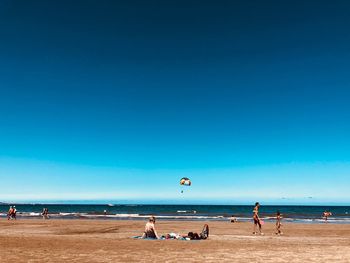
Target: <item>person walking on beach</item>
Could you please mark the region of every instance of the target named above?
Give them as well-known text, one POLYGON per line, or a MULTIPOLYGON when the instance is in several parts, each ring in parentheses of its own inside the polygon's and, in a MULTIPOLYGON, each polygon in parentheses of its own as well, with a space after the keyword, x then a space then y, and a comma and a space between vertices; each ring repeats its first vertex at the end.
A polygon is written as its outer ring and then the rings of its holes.
POLYGON ((235 216, 233 214, 230 219, 230 222, 233 223, 237 222, 237 220, 235 216))
POLYGON ((326 223, 328 223, 328 217, 333 215, 332 214, 332 213, 326 210, 326 211, 323 212, 323 217, 326 223))
POLYGON ((8 220, 10 220, 15 219, 16 221, 16 213, 17 211, 15 206, 10 206, 10 208, 9 208, 7 216, 8 220))
POLYGON ((261 224, 262 222, 260 218, 259 217, 259 209, 260 205, 258 201, 257 203, 256 201, 255 206, 253 210, 253 219, 254 223, 253 232, 254 235, 257 234, 256 230, 257 226, 259 227, 259 231, 260 235, 263 235, 262 230, 262 224, 261 224))
POLYGON ((16 216, 17 212, 16 206, 13 206, 12 218, 16 220, 16 216))
POLYGON ((43 212, 42 213, 43 219, 48 219, 49 218, 48 213, 48 208, 43 208, 43 212))
POLYGON ((159 237, 155 228, 155 222, 156 220, 154 216, 151 216, 148 223, 146 223, 145 230, 142 236, 142 238, 148 238, 155 239, 159 239, 159 237))
POLYGON ((281 225, 282 216, 280 212, 281 211, 277 211, 276 218, 276 235, 282 235, 283 233, 281 231, 281 227, 282 223, 281 225))
POLYGON ((13 208, 11 205, 8 211, 7 216, 8 220, 12 219, 13 209, 13 208))

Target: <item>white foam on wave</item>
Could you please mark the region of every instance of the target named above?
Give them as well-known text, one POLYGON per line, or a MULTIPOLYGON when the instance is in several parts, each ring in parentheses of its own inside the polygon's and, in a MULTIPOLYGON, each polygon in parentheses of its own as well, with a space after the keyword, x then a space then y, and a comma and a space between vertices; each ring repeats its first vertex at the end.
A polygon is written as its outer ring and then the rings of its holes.
MULTIPOLYGON (((204 220, 225 219, 229 219, 222 216, 204 216, 184 215, 156 215, 157 220, 158 219, 180 219, 199 220, 204 220)), ((83 216, 89 218, 132 218, 139 219, 148 218, 152 215, 129 214, 125 214, 105 215, 99 215, 87 214, 83 216)))
POLYGON ((191 211, 193 210, 186 211, 188 210, 177 210, 177 213, 191 213, 195 214, 198 212, 195 210, 191 211))
MULTIPOLYGON (((96 215, 88 214, 83 216, 92 218, 96 217, 97 218, 105 217, 112 218, 130 218, 139 217, 143 217, 138 214, 113 214, 115 215, 108 214, 106 215, 102 214, 96 215)), ((148 217, 149 216, 144 216, 144 217, 148 217)))
POLYGON ((59 212, 61 213, 57 213, 61 216, 67 216, 75 214, 73 213, 69 213, 59 212))
POLYGON ((42 216, 41 215, 41 213, 37 212, 17 212, 17 215, 32 217, 42 216))
MULTIPOLYGON (((151 215, 145 214, 127 213, 113 214, 109 214, 105 215, 100 213, 100 214, 81 213, 73 212, 62 212, 58 213, 50 213, 50 217, 59 218, 76 218, 83 217, 91 219, 101 219, 105 218, 116 219, 145 219, 150 217, 151 215)), ((180 214, 183 213, 192 213, 192 211, 182 210, 178 210, 177 213, 168 215, 155 215, 157 219, 172 220, 189 220, 202 221, 206 220, 221 221, 230 220, 230 217, 222 215, 199 215, 194 213, 192 214, 180 214)), ((304 218, 290 217, 283 218, 283 222, 298 223, 325 223, 324 219, 320 218, 304 218)), ((328 218, 328 223, 343 224, 350 224, 350 216, 344 217, 334 217, 328 218)), ((38 212, 18 212, 18 215, 24 217, 40 217, 42 213, 38 212)), ((252 217, 240 217, 236 217, 237 221, 246 222, 252 221, 252 217)), ((270 217, 269 216, 262 218, 269 222, 274 222, 275 217, 270 217)), ((8 215, 5 213, 0 213, 0 217, 5 217, 8 215)))
POLYGON ((114 216, 119 217, 144 217, 146 216, 141 216, 138 214, 117 214, 114 216))
POLYGON ((29 215, 32 216, 39 216, 42 214, 40 213, 30 212, 29 215))

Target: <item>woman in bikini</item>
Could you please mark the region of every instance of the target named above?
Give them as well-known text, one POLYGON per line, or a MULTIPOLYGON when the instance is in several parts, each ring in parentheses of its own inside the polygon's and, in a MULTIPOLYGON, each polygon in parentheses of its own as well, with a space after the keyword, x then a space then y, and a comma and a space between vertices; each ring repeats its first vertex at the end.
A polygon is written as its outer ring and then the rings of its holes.
POLYGON ((278 235, 282 235, 283 234, 281 230, 281 227, 282 223, 281 225, 282 216, 280 212, 281 211, 277 211, 276 216, 276 233, 274 234, 278 235))
POLYGON ((257 225, 259 227, 259 231, 260 235, 263 235, 262 231, 260 230, 262 230, 261 221, 259 217, 259 209, 260 205, 258 201, 257 203, 256 201, 255 206, 253 210, 253 219, 254 223, 253 232, 254 235, 257 234, 256 229, 257 225))

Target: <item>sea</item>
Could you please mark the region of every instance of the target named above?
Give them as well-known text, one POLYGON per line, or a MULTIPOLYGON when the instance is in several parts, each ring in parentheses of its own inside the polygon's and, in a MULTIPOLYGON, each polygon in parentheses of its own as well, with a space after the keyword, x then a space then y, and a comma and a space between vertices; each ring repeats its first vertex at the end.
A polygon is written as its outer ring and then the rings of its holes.
MULTIPOLYGON (((22 204, 0 204, 0 217, 5 219, 10 205, 15 205, 17 210, 17 219, 40 218, 43 208, 48 208, 50 219, 65 219, 118 220, 145 220, 151 215, 156 216, 157 220, 177 220, 210 221, 229 221, 232 216, 239 221, 243 222, 252 220, 252 214, 253 206, 247 205, 172 205, 112 204, 22 204)), ((282 213, 284 222, 301 223, 324 223, 322 215, 325 210, 332 212, 332 216, 328 218, 328 223, 350 224, 350 206, 323 206, 279 205, 262 205, 259 210, 259 215, 266 222, 274 222, 277 210, 282 213)))

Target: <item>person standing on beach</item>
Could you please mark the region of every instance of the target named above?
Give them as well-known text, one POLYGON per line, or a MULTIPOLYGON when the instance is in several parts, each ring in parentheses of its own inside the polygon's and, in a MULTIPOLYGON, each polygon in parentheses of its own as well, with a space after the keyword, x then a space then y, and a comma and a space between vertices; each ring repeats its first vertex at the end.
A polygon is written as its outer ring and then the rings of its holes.
POLYGON ((7 213, 8 220, 12 219, 13 209, 13 208, 11 205, 8 211, 8 215, 7 213))
POLYGON ((12 218, 16 220, 17 211, 16 206, 13 206, 13 209, 12 218))
POLYGON ((257 226, 259 227, 259 231, 260 235, 263 235, 262 230, 261 219, 260 221, 259 214, 259 209, 260 205, 258 201, 257 203, 256 201, 255 206, 253 210, 253 219, 254 223, 253 232, 254 235, 257 234, 256 230, 257 226))
POLYGON ((281 211, 277 211, 276 218, 276 235, 282 235, 283 233, 281 231, 281 227, 282 223, 281 225, 282 216, 280 212, 281 211))
POLYGON ((323 212, 323 217, 326 223, 328 223, 328 217, 333 215, 332 214, 332 213, 326 210, 326 211, 323 212))
POLYGON ((230 222, 233 223, 237 222, 237 220, 235 216, 233 214, 230 219, 230 222))
POLYGON ((16 220, 16 215, 17 211, 15 206, 10 206, 7 216, 9 221, 11 218, 11 220, 14 219, 16 220))
POLYGON ((49 218, 48 213, 48 208, 43 208, 43 212, 42 213, 43 219, 48 219, 49 218))

